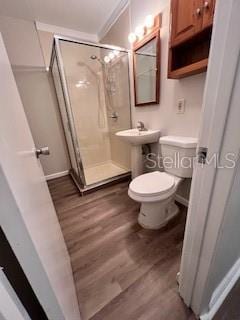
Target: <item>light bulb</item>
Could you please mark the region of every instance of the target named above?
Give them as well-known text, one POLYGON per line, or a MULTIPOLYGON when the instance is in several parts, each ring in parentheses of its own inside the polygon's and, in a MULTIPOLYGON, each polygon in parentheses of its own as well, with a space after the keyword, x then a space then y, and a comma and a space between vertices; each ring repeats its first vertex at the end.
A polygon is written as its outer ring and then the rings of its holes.
POLYGON ((128 37, 128 41, 131 43, 134 43, 135 42, 137 38, 135 34, 136 33, 130 33, 128 37))
POLYGON ((120 51, 118 50, 114 50, 113 52, 116 57, 118 57, 120 53, 120 51))
POLYGON ((144 26, 137 26, 135 30, 135 34, 136 34, 138 38, 142 38, 144 35, 145 30, 144 32, 144 26))
POLYGON ((108 56, 109 56, 110 60, 114 59, 115 56, 113 52, 111 51, 108 56))
POLYGON ((107 63, 111 62, 110 61, 110 57, 109 56, 105 56, 104 58, 104 62, 107 63))
POLYGON ((146 15, 145 22, 145 26, 148 28, 152 28, 154 25, 154 17, 152 15, 148 15, 147 17, 146 15))

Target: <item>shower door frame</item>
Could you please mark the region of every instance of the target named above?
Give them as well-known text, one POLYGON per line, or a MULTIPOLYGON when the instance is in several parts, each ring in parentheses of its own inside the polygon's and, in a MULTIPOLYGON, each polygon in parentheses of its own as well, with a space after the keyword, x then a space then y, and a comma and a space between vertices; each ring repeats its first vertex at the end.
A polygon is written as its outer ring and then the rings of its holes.
MULTIPOLYGON (((100 48, 112 50, 117 50, 121 52, 127 53, 128 57, 128 70, 129 92, 129 102, 130 108, 129 112, 130 116, 130 126, 132 129, 131 94, 131 86, 130 63, 131 59, 130 54, 130 50, 116 46, 85 41, 83 41, 73 37, 69 37, 58 35, 54 35, 53 44, 50 63, 50 70, 52 70, 55 59, 57 64, 62 91, 64 99, 64 105, 68 122, 68 127, 71 137, 73 147, 74 151, 74 155, 77 166, 78 173, 77 171, 78 177, 72 167, 70 170, 70 173, 75 183, 79 190, 82 194, 86 191, 97 188, 109 183, 123 179, 129 178, 131 175, 131 170, 123 174, 117 175, 89 185, 86 184, 84 169, 77 135, 74 121, 74 117, 72 111, 71 102, 68 89, 67 82, 64 70, 64 65, 62 57, 60 45, 60 41, 70 42, 82 45, 86 45, 95 47, 100 48)), ((62 113, 60 109, 61 119, 62 117, 62 113)), ((66 130, 63 125, 64 132, 66 130)), ((70 155, 69 146, 68 151, 70 155)), ((71 165, 73 167, 72 162, 71 165)))

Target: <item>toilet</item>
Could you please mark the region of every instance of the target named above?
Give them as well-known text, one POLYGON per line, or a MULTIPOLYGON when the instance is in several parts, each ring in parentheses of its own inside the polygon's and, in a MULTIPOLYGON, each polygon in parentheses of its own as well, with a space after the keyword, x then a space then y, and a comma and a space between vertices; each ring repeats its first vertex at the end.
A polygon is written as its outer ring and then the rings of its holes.
POLYGON ((192 177, 194 159, 196 154, 197 139, 190 137, 168 136, 164 136, 159 139, 159 141, 161 148, 161 153, 163 162, 164 172, 156 171, 149 173, 143 174, 133 179, 129 186, 128 195, 134 200, 141 203, 141 206, 138 218, 138 222, 143 228, 150 229, 159 229, 166 225, 168 221, 178 214, 179 210, 175 202, 175 195, 178 188, 183 179, 192 177))

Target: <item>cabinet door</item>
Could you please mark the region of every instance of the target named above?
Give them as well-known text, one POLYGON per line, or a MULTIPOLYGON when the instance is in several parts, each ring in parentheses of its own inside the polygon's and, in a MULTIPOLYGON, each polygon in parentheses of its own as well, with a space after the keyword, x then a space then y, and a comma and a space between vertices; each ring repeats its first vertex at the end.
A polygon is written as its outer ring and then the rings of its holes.
POLYGON ((171 29, 171 42, 173 46, 188 39, 192 37, 196 33, 201 30, 202 26, 203 0, 172 0, 171 5, 172 20, 171 29))
POLYGON ((203 2, 203 22, 202 27, 203 29, 208 27, 212 25, 213 21, 215 6, 215 4, 216 0, 206 0, 204 1, 203 2))

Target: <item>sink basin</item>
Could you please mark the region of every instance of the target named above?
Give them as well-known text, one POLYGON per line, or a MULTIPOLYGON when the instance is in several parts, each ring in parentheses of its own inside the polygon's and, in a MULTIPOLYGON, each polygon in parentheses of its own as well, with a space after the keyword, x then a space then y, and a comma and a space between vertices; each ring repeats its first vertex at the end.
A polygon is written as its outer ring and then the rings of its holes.
POLYGON ((152 130, 140 131, 137 129, 130 129, 128 130, 120 131, 116 133, 116 136, 120 137, 123 140, 133 145, 140 145, 152 143, 157 142, 160 137, 160 130, 152 130))
POLYGON ((130 129, 128 130, 120 131, 116 133, 116 137, 117 136, 124 141, 125 141, 131 144, 131 164, 132 178, 134 178, 142 174, 143 172, 143 164, 142 149, 142 145, 147 144, 153 143, 158 141, 160 137, 160 130, 152 130, 140 131, 137 129, 130 129))

